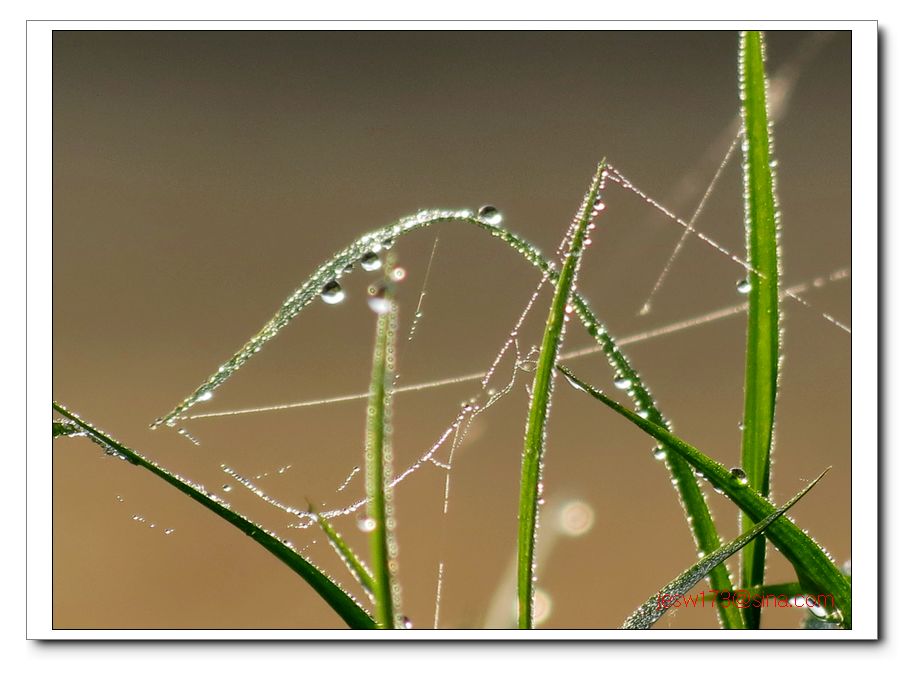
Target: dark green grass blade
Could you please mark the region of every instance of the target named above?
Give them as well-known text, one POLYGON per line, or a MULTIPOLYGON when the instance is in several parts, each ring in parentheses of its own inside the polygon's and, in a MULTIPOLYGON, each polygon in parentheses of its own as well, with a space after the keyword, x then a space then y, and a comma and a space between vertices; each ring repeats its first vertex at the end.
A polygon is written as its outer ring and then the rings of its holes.
POLYGON ((386 293, 386 301, 391 309, 385 313, 378 314, 367 415, 365 463, 368 520, 374 523, 371 532, 371 559, 373 566, 375 617, 378 627, 390 629, 397 627, 397 607, 398 593, 395 581, 396 547, 393 536, 394 523, 391 488, 388 483, 392 479, 391 422, 391 391, 394 373, 394 345, 396 318, 396 310, 390 286, 386 293))
POLYGON ((311 506, 308 511, 316 516, 319 524, 334 549, 343 561, 345 565, 371 598, 376 588, 373 574, 367 566, 334 528, 331 523, 311 506))
POLYGON ((149 471, 210 510, 240 530, 267 550, 303 578, 351 628, 370 629, 375 627, 374 621, 362 607, 325 574, 264 529, 216 501, 204 491, 188 481, 152 462, 94 427, 64 407, 54 402, 53 407, 58 413, 73 423, 93 441, 109 452, 117 455, 149 471))
POLYGON ((582 205, 577 224, 558 279, 549 312, 538 357, 526 427, 522 463, 519 510, 518 551, 518 619, 520 628, 528 629, 533 627, 534 556, 539 507, 539 488, 554 375, 554 369, 562 339, 566 306, 570 300, 579 266, 587 228, 590 223, 605 169, 605 162, 600 162, 582 205))
MULTIPOLYGON (((577 377, 565 367, 560 365, 559 369, 577 389, 585 392, 632 422, 643 431, 667 445, 679 454, 738 506, 755 524, 777 510, 775 506, 768 500, 740 481, 725 467, 658 425, 632 412, 577 377)), ((765 531, 766 535, 783 555, 789 560, 795 569, 800 583, 808 592, 833 595, 844 626, 850 628, 852 604, 850 583, 821 547, 809 536, 786 517, 780 517, 765 531)))
MULTIPOLYGON (((703 557, 652 596, 621 624, 623 629, 648 629, 665 614, 675 599, 685 594, 717 565, 723 562, 764 532, 766 528, 786 512, 819 482, 827 471, 825 471, 787 503, 754 525, 735 539, 712 553, 703 557)), ((729 606, 736 606, 733 602, 729 606)))
MULTIPOLYGON (((748 261, 756 273, 749 274, 749 296, 741 466, 747 474, 750 487, 764 497, 769 498, 774 419, 778 379, 780 342, 777 204, 772 166, 772 144, 767 109, 763 38, 760 31, 742 31, 740 35, 739 60, 739 80, 743 129, 743 159, 745 215, 748 261)), ((761 537, 743 549, 741 563, 741 586, 747 588, 762 584, 765 570, 765 539, 761 537)), ((746 614, 750 627, 759 627, 759 610, 748 610, 746 614)), ((751 527, 750 517, 742 517, 742 529, 751 527)))
MULTIPOLYGON (((403 218, 397 222, 366 233, 346 248, 325 262, 288 298, 270 321, 211 376, 169 413, 154 424, 175 423, 205 395, 211 394, 240 368, 309 304, 314 300, 326 277, 331 277, 357 262, 368 249, 389 239, 397 239, 414 231, 451 222, 460 222, 474 226, 503 242, 543 273, 550 285, 555 286, 559 276, 556 266, 545 258, 539 249, 508 229, 478 219, 469 211, 442 211, 434 210, 403 218)), ((580 294, 573 293, 572 303, 588 334, 596 341, 616 372, 631 382, 634 402, 638 411, 646 411, 651 421, 667 429, 671 426, 658 407, 649 390, 626 356, 580 294)), ((666 446, 665 466, 676 483, 675 489, 686 515, 698 551, 708 553, 718 548, 721 542, 707 504, 691 468, 679 454, 666 446)), ((732 586, 726 565, 718 565, 709 576, 713 589, 730 590, 732 586)), ((731 610, 718 610, 723 626, 730 628, 744 628, 744 622, 739 612, 731 610)))

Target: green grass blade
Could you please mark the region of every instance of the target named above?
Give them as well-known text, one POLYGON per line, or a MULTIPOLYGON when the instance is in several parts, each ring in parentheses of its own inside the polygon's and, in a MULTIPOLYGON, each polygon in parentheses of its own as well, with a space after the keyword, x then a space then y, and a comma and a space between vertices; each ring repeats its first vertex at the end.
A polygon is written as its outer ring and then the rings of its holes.
MULTIPOLYGON (((745 217, 748 261, 757 274, 750 274, 741 465, 748 477, 750 487, 768 499, 770 492, 771 454, 779 364, 779 279, 777 203, 774 186, 772 145, 767 108, 763 37, 760 31, 742 31, 740 35, 739 58, 739 81, 743 130, 743 160, 745 217)), ((765 538, 760 538, 743 549, 741 561, 741 586, 746 588, 762 584, 765 570, 765 538)), ((746 614, 751 627, 758 627, 760 610, 749 610, 746 614)), ((742 516, 742 529, 751 526, 750 518, 742 516)))
POLYGON ((332 546, 352 574, 358 581, 372 599, 376 586, 373 574, 367 566, 334 528, 331 523, 311 506, 308 511, 315 515, 320 526, 332 546))
POLYGON ((710 554, 705 556, 653 595, 630 616, 626 620, 620 628, 627 629, 648 629, 665 614, 675 599, 685 594, 717 565, 723 562, 764 532, 766 528, 786 512, 819 482, 828 470, 826 470, 787 503, 754 525, 732 541, 710 554))
POLYGON ((394 376, 394 350, 397 315, 391 284, 386 284, 385 299, 388 309, 377 315, 376 331, 367 415, 365 460, 368 522, 373 523, 370 536, 373 570, 375 617, 378 627, 389 629, 399 627, 398 610, 398 590, 395 581, 396 547, 393 535, 394 523, 391 488, 388 483, 392 480, 391 421, 391 395, 394 376))
POLYGON ((325 574, 265 529, 223 505, 201 488, 156 464, 97 429, 58 403, 53 402, 53 408, 62 416, 74 424, 92 440, 107 451, 149 471, 213 512, 240 530, 276 557, 305 580, 321 597, 351 628, 370 629, 375 627, 374 621, 360 605, 325 574))
MULTIPOLYGON (((350 265, 354 265, 364 253, 388 239, 398 239, 414 231, 451 222, 459 222, 474 226, 503 242, 544 274, 550 285, 555 286, 560 276, 555 264, 547 260, 539 249, 507 228, 480 220, 467 210, 451 211, 433 210, 402 218, 397 222, 366 233, 323 264, 290 295, 270 321, 212 375, 170 412, 156 421, 155 425, 173 424, 198 402, 210 395, 316 298, 325 281, 336 277, 350 265)), ((638 373, 582 296, 575 292, 572 297, 572 303, 587 332, 599 345, 618 375, 630 381, 636 410, 648 412, 650 420, 668 429, 670 425, 638 373)), ((676 483, 674 487, 688 519, 697 550, 706 553, 719 548, 721 542, 706 501, 689 466, 680 455, 666 446, 665 466, 676 483)), ((726 565, 718 565, 709 576, 713 589, 730 590, 732 585, 726 565)), ((744 628, 744 622, 739 612, 732 610, 718 610, 723 627, 744 628)))
POLYGON ((571 298, 584 246, 584 241, 605 172, 605 162, 600 162, 582 205, 569 249, 566 254, 550 308, 538 357, 526 427, 522 465, 519 508, 518 553, 518 619, 520 628, 533 628, 534 557, 539 507, 539 486, 554 375, 554 370, 563 334, 565 310, 571 298))
MULTIPOLYGON (((772 503, 736 477, 721 464, 707 456, 666 429, 632 412, 573 374, 569 369, 560 365, 559 369, 576 388, 588 394, 629 420, 642 430, 678 453, 730 499, 755 523, 777 510, 772 503)), ((850 628, 852 604, 850 583, 820 545, 786 517, 780 517, 766 530, 765 534, 794 567, 801 585, 810 593, 833 595, 845 627, 850 628)))

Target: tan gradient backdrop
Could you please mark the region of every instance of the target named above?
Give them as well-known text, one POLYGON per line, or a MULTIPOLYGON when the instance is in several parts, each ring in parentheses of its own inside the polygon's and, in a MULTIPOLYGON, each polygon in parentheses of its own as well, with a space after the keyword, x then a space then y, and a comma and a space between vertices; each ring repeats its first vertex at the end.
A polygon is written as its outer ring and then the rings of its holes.
MULTIPOLYGON (((316 265, 362 232, 424 207, 499 206, 508 226, 551 253, 562 234, 603 154, 639 186, 688 218, 726 147, 715 146, 737 110, 734 34, 721 32, 221 32, 56 32, 54 38, 54 397, 168 467, 219 491, 222 462, 260 480, 266 492, 297 505, 309 498, 333 508, 358 498, 364 486, 359 475, 343 493, 335 490, 362 457, 365 405, 361 401, 193 423, 201 448, 172 432, 147 429, 247 340, 316 265), (703 186, 687 178, 701 167, 703 186)), ((295 628, 342 625, 295 574, 230 526, 140 469, 106 458, 86 440, 54 444, 54 625, 61 628, 295 628)), ((549 628, 615 627, 638 604, 694 560, 694 547, 668 476, 650 454, 650 442, 629 424, 562 384, 553 402, 545 480, 549 500, 581 498, 595 509, 596 523, 585 536, 557 541, 539 583, 552 600, 549 628)), ((432 627, 438 559, 446 560, 441 626, 480 627, 515 547, 520 444, 527 405, 524 375, 511 396, 483 416, 456 456, 448 520, 441 522, 443 474, 429 465, 397 488, 403 609, 418 627, 432 627)), ((394 249, 410 274, 400 293, 405 336, 436 233, 439 241, 417 336, 400 348, 401 384, 471 373, 487 368, 536 284, 537 276, 516 254, 468 226, 450 225, 406 239, 394 249)), ((804 282, 850 264, 850 37, 838 33, 824 40, 803 69, 777 133, 785 283, 804 282)), ((850 337, 812 311, 788 301, 774 471, 776 500, 786 499, 830 464, 833 471, 792 514, 842 562, 850 552, 850 337)), ((691 238, 647 317, 636 315, 681 229, 616 187, 584 263, 580 286, 615 335, 624 336, 737 303, 738 266, 691 238)), ((359 271, 343 280, 349 296, 340 306, 313 305, 198 412, 343 395, 367 390, 373 317, 363 300, 372 276, 359 271)), ((677 432, 728 465, 739 458, 745 320, 738 316, 627 347, 677 432)), ((472 383, 397 396, 395 431, 397 469, 417 459, 477 388, 472 383)), ((740 162, 734 157, 697 225, 736 253, 743 253, 740 162)), ((287 517, 240 488, 228 494, 233 505, 300 546, 319 538, 316 532, 287 528, 287 517)), ((769 67, 777 69, 814 43, 810 34, 779 32, 768 35, 769 67)), ((850 284, 842 281, 807 294, 814 307, 850 321, 850 284)), ((571 363, 586 378, 611 388, 609 365, 598 354, 571 363)), ((667 616, 659 627, 713 627, 714 612, 699 610, 667 616)), ((709 493, 724 536, 735 536, 738 522, 729 501, 709 493)), ((307 552, 334 575, 343 568, 320 539, 307 552)), ((538 343, 547 295, 521 336, 524 344, 538 343)), ((790 580, 794 572, 772 552, 768 580, 790 580)), ((765 626, 796 626, 798 617, 769 612, 765 626)), ((364 540, 351 518, 337 525, 362 549, 364 540)), ((588 344, 577 326, 567 333, 567 349, 588 344)))

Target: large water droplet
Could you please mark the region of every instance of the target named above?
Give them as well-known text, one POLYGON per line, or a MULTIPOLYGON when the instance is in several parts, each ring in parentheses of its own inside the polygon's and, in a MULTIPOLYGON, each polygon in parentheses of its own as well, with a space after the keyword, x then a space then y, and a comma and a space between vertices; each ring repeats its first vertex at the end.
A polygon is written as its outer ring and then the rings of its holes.
POLYGON ((360 531, 367 533, 372 532, 376 527, 376 521, 372 518, 364 516, 358 519, 357 524, 360 531))
POLYGON ((663 449, 658 447, 653 449, 653 456, 655 460, 661 461, 666 458, 666 451, 663 449))
POLYGON ((403 615, 402 620, 402 627, 405 629, 413 629, 413 623, 409 617, 403 615))
POLYGON ((325 284, 321 292, 321 297, 323 301, 329 304, 336 304, 342 301, 345 297, 345 293, 338 282, 333 280, 325 284))
POLYGON ((729 470, 731 474, 740 484, 745 485, 748 483, 748 478, 746 472, 742 468, 734 467, 729 470))
POLYGON ((378 314, 384 314, 389 312, 392 307, 392 303, 387 297, 387 289, 385 285, 371 286, 369 290, 368 304, 372 311, 378 314))
POLYGON ((630 388, 632 384, 631 380, 621 375, 616 375, 614 382, 615 387, 622 390, 626 390, 630 388))
POLYGON ((477 214, 479 219, 491 225, 499 225, 502 221, 503 218, 501 212, 495 207, 491 205, 485 205, 480 208, 477 214))
MULTIPOLYGON (((207 391, 198 396, 197 401, 202 402, 208 401, 213 398, 213 394, 211 391, 207 391)), ((170 425, 169 421, 167 424, 170 425)))
POLYGON ((361 266, 366 271, 373 271, 379 268, 381 265, 380 257, 376 252, 368 251, 361 258, 361 266))
POLYGON ((228 484, 224 484, 222 487, 223 491, 228 493, 232 491, 232 486, 228 484))
POLYGON ((749 280, 745 278, 746 279, 741 279, 737 282, 736 287, 737 291, 742 294, 748 294, 751 289, 751 284, 749 280))

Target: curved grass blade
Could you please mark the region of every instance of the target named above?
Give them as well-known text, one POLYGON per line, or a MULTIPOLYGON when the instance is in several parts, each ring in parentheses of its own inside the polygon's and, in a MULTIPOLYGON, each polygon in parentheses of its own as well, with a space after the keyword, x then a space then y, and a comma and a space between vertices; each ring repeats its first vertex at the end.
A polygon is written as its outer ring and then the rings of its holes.
POLYGON ((518 619, 520 628, 528 629, 533 627, 534 557, 539 505, 539 489, 546 434, 546 424, 549 414, 555 367, 563 336, 565 311, 573 292, 583 250, 585 238, 605 175, 605 164, 603 160, 599 165, 581 207, 570 245, 557 281, 542 340, 535 373, 525 435, 520 488, 518 545, 518 619))
MULTIPOLYGON (((153 426, 164 424, 174 425, 183 414, 199 402, 205 401, 237 370, 241 367, 316 297, 327 281, 336 280, 367 252, 389 240, 399 238, 418 229, 456 221, 472 225, 497 238, 517 252, 540 271, 551 285, 556 286, 559 274, 555 264, 545 259, 540 250, 506 228, 477 219, 471 210, 448 211, 423 211, 367 233, 324 263, 288 298, 270 321, 210 377, 170 412, 156 421, 153 426)), ((587 332, 600 346, 619 379, 630 382, 630 393, 638 412, 646 412, 650 420, 667 429, 672 426, 661 412, 646 385, 582 296, 575 291, 571 301, 587 332)), ((665 466, 676 483, 674 487, 688 519, 697 550, 707 553, 719 548, 721 542, 705 498, 690 467, 678 453, 665 446, 665 466)), ((709 574, 713 589, 728 590, 733 588, 726 565, 719 565, 709 574)), ((744 622, 739 612, 731 610, 718 610, 722 626, 730 628, 744 628, 744 622)))
POLYGON ((391 420, 391 400, 394 375, 394 359, 397 312, 391 284, 386 282, 384 289, 383 306, 378 306, 371 381, 367 413, 365 461, 368 522, 370 522, 375 611, 375 619, 379 628, 398 628, 401 621, 398 615, 398 587, 395 581, 397 549, 393 535, 394 523, 391 487, 388 482, 392 479, 391 420))
MULTIPOLYGON (((741 464, 747 475, 750 487, 767 499, 770 493, 771 455, 780 353, 778 216, 773 169, 773 148, 768 118, 763 37, 760 31, 741 31, 739 39, 739 91, 741 103, 745 221, 748 261, 757 275, 750 275, 746 357, 743 429, 741 464)), ((761 537, 743 549, 741 560, 741 586, 747 588, 762 584, 765 570, 765 539, 761 537)), ((750 627, 759 628, 759 609, 751 609, 744 612, 750 627)), ((749 528, 752 522, 750 518, 742 516, 742 528, 749 528)))
MULTIPOLYGON (((593 397, 632 422, 642 430, 678 453, 730 499, 749 517, 756 523, 777 510, 773 504, 735 476, 725 467, 674 435, 666 429, 632 412, 576 376, 566 367, 559 365, 559 369, 573 386, 593 397)), ((844 626, 850 629, 852 605, 850 583, 821 546, 786 517, 781 517, 766 529, 765 534, 794 567, 800 583, 808 592, 833 595, 844 626)))
POLYGON ((319 525, 324 532, 331 545, 343 561, 345 565, 371 598, 376 590, 376 586, 373 574, 367 566, 334 528, 331 523, 309 504, 309 512, 315 515, 319 525))
POLYGON ((815 486, 829 470, 826 470, 783 506, 752 526, 735 539, 714 552, 705 556, 653 595, 630 616, 626 619, 620 628, 627 629, 648 629, 683 595, 702 579, 718 564, 722 563, 766 530, 766 528, 786 512, 815 486))
POLYGON ((240 530, 267 550, 304 579, 321 597, 351 628, 370 629, 375 627, 374 621, 360 605, 325 574, 265 529, 218 502, 202 488, 161 467, 97 429, 58 403, 53 402, 53 408, 105 450, 149 471, 210 510, 240 530))

